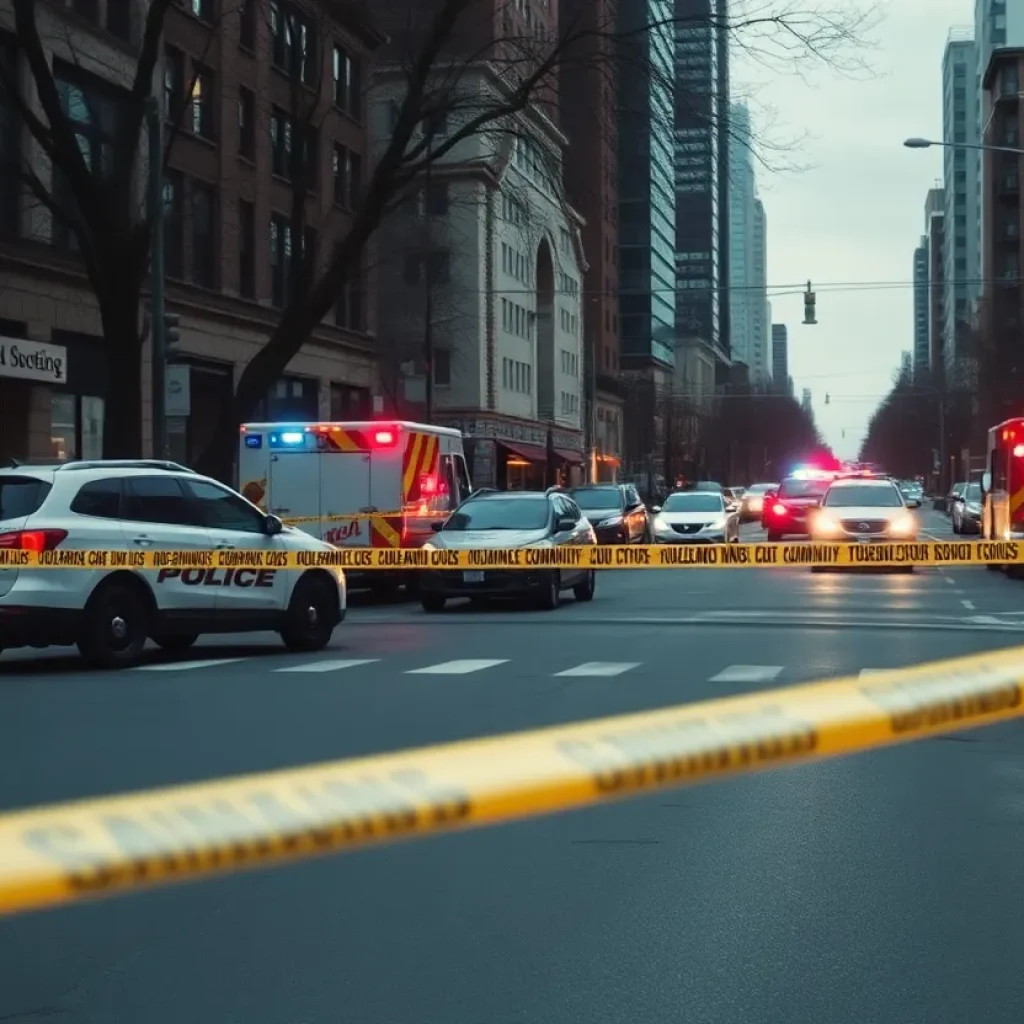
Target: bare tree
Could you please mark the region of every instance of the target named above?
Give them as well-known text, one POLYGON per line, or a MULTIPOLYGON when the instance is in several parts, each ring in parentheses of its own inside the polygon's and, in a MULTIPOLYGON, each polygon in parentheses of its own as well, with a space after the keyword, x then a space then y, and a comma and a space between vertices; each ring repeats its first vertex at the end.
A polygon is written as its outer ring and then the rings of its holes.
MULTIPOLYGON (((631 60, 650 63, 631 43, 659 27, 645 23, 622 30, 616 23, 586 30, 571 22, 553 33, 523 22, 512 3, 505 7, 496 33, 493 0, 392 0, 377 6, 346 3, 377 18, 391 38, 386 58, 400 69, 403 88, 398 110, 348 224, 337 236, 303 248, 305 211, 297 189, 291 220, 291 246, 301 254, 291 264, 288 298, 265 343, 243 369, 201 467, 226 477, 233 458, 238 423, 249 415, 359 273, 375 233, 415 181, 451 154, 475 152, 483 162, 530 133, 535 110, 554 115, 556 82, 563 69, 607 61, 610 81, 617 72, 629 74, 631 60), (451 128, 441 137, 422 126, 442 117, 451 128), (608 44, 594 50, 595 35, 608 44)), ((24 169, 27 187, 75 238, 96 297, 111 358, 110 395, 104 431, 107 455, 138 455, 141 450, 142 297, 147 278, 150 225, 137 190, 144 166, 140 145, 147 103, 154 97, 163 27, 172 0, 152 0, 147 12, 138 57, 125 90, 118 125, 111 135, 109 160, 87 160, 78 144, 73 116, 62 97, 39 29, 47 8, 34 0, 13 0, 17 43, 25 56, 35 97, 23 97, 13 76, 0 72, 0 85, 20 114, 40 160, 24 169), (55 189, 56 181, 66 186, 69 199, 55 189)), ((868 16, 826 6, 802 8, 793 0, 767 1, 712 26, 729 34, 730 42, 768 63, 767 53, 791 71, 808 62, 837 63, 858 47, 868 16)), ((292 173, 301 179, 304 168, 303 146, 292 146, 292 173)), ((291 49, 299 77, 305 52, 300 38, 293 38, 291 49)))

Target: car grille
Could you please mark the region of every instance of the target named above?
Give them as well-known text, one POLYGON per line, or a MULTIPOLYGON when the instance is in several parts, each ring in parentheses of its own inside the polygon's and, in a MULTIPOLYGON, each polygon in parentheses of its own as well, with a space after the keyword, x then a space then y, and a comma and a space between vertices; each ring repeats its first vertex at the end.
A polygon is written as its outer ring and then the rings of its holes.
POLYGON ((880 534, 885 533, 889 525, 889 519, 845 519, 840 521, 844 530, 849 533, 865 535, 880 534))
POLYGON ((673 525, 673 529, 680 534, 693 534, 698 532, 704 528, 706 524, 699 523, 695 524, 683 524, 673 525))

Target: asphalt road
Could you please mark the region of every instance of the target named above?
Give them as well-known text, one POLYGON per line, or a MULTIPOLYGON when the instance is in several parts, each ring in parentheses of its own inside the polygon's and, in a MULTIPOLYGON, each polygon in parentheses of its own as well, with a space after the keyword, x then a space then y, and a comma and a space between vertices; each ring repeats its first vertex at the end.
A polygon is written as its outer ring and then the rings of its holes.
MULTIPOLYGON (((1014 723, 949 738, 642 799, 630 803, 0 921, 0 1021, 128 1024, 318 1024, 332 1022, 519 1024, 658 1022, 1019 1022, 1024 1001, 1024 891, 1016 872, 1024 830, 1024 725, 1014 723)), ((145 668, 115 675, 83 670, 72 652, 0 658, 0 809, 516 730, 999 648, 1024 642, 1024 585, 980 568, 901 575, 715 570, 603 574, 594 602, 547 612, 458 609, 430 618, 409 604, 356 607, 327 652, 304 658, 282 653, 271 638, 209 644, 176 661, 157 654, 145 668)), ((948 538, 947 520, 925 512, 926 531, 948 538)))

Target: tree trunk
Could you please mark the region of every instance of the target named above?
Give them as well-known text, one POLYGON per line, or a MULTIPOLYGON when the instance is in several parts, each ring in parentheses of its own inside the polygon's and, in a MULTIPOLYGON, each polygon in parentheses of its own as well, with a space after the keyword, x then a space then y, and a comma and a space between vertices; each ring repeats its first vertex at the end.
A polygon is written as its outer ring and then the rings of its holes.
POLYGON ((107 397, 104 403, 103 458, 139 458, 143 457, 142 436, 142 344, 139 327, 138 290, 127 285, 122 289, 114 289, 98 298, 108 360, 107 397))

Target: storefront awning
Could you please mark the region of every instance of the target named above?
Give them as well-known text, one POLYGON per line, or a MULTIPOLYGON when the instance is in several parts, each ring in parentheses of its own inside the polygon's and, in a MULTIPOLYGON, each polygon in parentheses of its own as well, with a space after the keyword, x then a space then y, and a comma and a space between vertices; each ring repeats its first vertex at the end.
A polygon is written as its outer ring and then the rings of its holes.
POLYGON ((501 441, 500 444, 510 453, 530 462, 543 463, 547 462, 547 451, 545 447, 519 443, 512 443, 501 441))
POLYGON ((582 453, 577 451, 556 448, 555 453, 564 461, 572 464, 581 465, 584 461, 584 457, 582 453))

